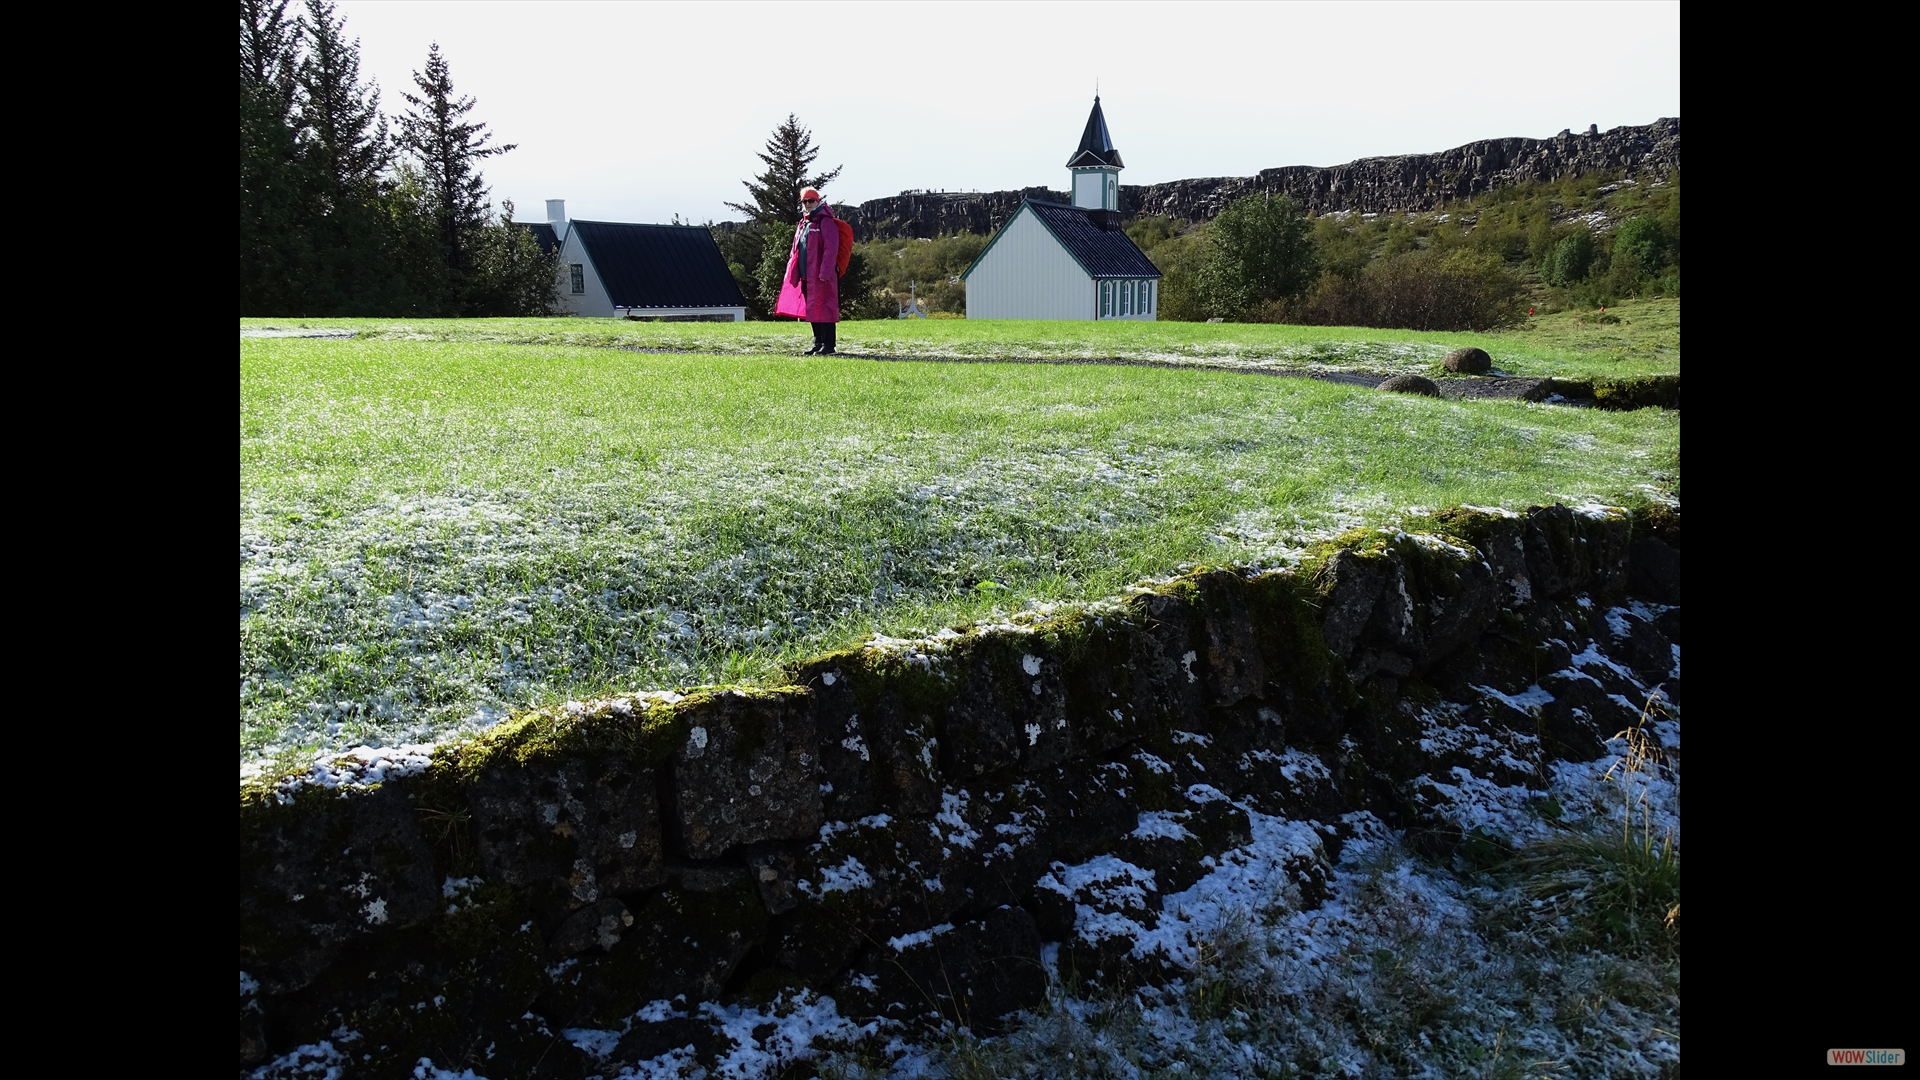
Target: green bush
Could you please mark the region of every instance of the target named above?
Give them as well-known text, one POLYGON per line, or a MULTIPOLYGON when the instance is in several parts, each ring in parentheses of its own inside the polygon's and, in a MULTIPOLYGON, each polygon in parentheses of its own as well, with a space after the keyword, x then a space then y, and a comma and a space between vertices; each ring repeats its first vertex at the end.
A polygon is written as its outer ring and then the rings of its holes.
POLYGON ((1346 279, 1357 276, 1374 256, 1374 249, 1378 241, 1371 228, 1364 224, 1348 225, 1349 217, 1325 216, 1315 221, 1314 240, 1316 254, 1324 271, 1346 279))
POLYGON ((866 252, 856 245, 845 274, 840 278, 840 306, 843 320, 865 320, 894 318, 898 312, 893 297, 875 278, 872 264, 866 252))
POLYGON ((1667 244, 1665 235, 1659 220, 1650 214, 1630 218, 1618 228, 1612 245, 1616 263, 1624 256, 1632 259, 1642 276, 1656 274, 1665 263, 1667 244))
POLYGON ((784 226, 774 225, 762 229, 762 256, 754 274, 757 296, 762 310, 771 316, 778 301, 792 248, 790 229, 784 226))
POLYGON ((1595 247, 1591 233, 1583 228, 1554 245, 1548 254, 1542 269, 1543 275, 1549 284, 1557 286, 1569 285, 1584 279, 1593 265, 1595 247))
POLYGON ((1161 244, 1180 235, 1187 228, 1188 223, 1161 215, 1147 215, 1138 218, 1125 228, 1125 232, 1142 251, 1150 256, 1153 250, 1161 244))
POLYGON ((1302 208, 1289 197, 1252 192, 1235 200, 1212 222, 1207 232, 1208 253, 1194 283, 1200 304, 1210 317, 1243 318, 1251 309, 1296 298, 1308 290, 1320 272, 1313 241, 1313 225, 1304 216, 1302 208))
POLYGON ((1202 321, 1208 317, 1195 286, 1207 253, 1206 231, 1203 227, 1160 241, 1146 253, 1163 276, 1160 283, 1156 318, 1162 321, 1202 321))
POLYGON ((905 239, 870 241, 858 247, 873 267, 873 280, 898 303, 905 303, 912 294, 925 301, 930 312, 945 311, 961 314, 965 312, 965 285, 958 279, 985 248, 989 238, 970 234, 957 234, 927 239, 905 239))
POLYGON ((1340 325, 1422 330, 1487 330, 1519 322, 1521 284, 1497 257, 1466 251, 1415 250, 1374 260, 1359 274, 1348 279, 1325 273, 1311 296, 1276 316, 1313 325, 1340 325))

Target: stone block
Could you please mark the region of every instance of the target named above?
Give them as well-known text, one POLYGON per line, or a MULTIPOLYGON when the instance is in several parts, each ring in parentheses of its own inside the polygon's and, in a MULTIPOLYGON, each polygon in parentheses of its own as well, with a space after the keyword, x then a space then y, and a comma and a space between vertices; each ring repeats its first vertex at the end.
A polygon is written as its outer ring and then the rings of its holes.
POLYGON ((565 908, 583 908, 615 893, 631 893, 654 887, 664 880, 659 802, 653 769, 624 758, 605 754, 524 765, 509 761, 486 768, 475 782, 470 797, 482 870, 488 880, 562 894, 565 908))
POLYGON ((420 808, 401 784, 388 784, 374 790, 335 793, 321 788, 304 790, 293 805, 261 810, 244 822, 241 835, 240 962, 267 995, 286 994, 312 983, 344 943, 366 935, 417 925, 435 913, 441 888, 433 850, 422 828, 420 808))
POLYGON ((1388 560, 1379 556, 1364 557, 1349 550, 1340 550, 1330 556, 1320 569, 1318 577, 1322 597, 1323 627, 1327 649, 1343 660, 1347 659, 1373 617, 1374 610, 1394 568, 1388 560))
POLYGON ((816 732, 809 703, 797 695, 751 695, 729 690, 683 713, 687 735, 670 762, 675 838, 686 855, 694 859, 714 858, 736 846, 766 840, 810 837, 823 822, 816 732))
POLYGON ((1206 663, 1208 704, 1217 707, 1228 707, 1262 692, 1266 679, 1265 667, 1250 614, 1246 582, 1240 575, 1227 571, 1215 571, 1201 576, 1196 583, 1198 593, 1206 663))

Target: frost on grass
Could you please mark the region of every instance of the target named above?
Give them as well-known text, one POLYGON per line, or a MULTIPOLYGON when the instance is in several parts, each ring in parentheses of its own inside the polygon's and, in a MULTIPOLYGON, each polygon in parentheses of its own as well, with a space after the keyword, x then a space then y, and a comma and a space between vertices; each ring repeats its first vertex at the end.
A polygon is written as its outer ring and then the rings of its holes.
MULTIPOLYGON (((1305 342, 1199 340, 1187 342, 1075 337, 923 336, 892 333, 881 324, 852 323, 843 328, 839 350, 848 356, 938 360, 1127 361, 1216 369, 1365 373, 1382 377, 1405 373, 1430 374, 1452 346, 1440 342, 1325 339, 1305 342)), ((443 326, 394 324, 360 329, 360 336, 371 339, 530 342, 592 346, 623 345, 642 349, 713 354, 791 354, 799 339, 792 329, 753 325, 700 327, 694 324, 607 327, 591 325, 569 330, 547 321, 537 325, 503 322, 495 333, 464 326, 452 331, 443 326)), ((242 336, 265 336, 263 332, 242 330, 242 336)))
MULTIPOLYGON (((1507 464, 1483 464, 1468 411, 1366 395, 1338 398, 1319 409, 1283 394, 1259 404, 1209 404, 1173 429, 1145 434, 1127 427, 1096 440, 1083 430, 1046 428, 1042 405, 1029 406, 1035 432, 987 446, 959 431, 829 430, 808 441, 677 447, 640 466, 591 439, 571 464, 516 472, 499 447, 513 428, 539 426, 545 416, 499 418, 501 430, 430 427, 398 457, 378 443, 378 467, 339 475, 335 490, 305 474, 336 432, 410 432, 420 417, 316 398, 310 408, 254 418, 244 448, 249 465, 240 506, 240 713, 242 763, 355 746, 427 743, 493 725, 521 707, 624 689, 753 680, 789 660, 885 634, 920 632, 996 597, 1013 609, 1048 597, 1086 601, 1120 591, 1132 579, 1200 561, 1274 569, 1296 561, 1305 545, 1350 527, 1391 522, 1414 502, 1361 477, 1391 429, 1419 483, 1483 476, 1505 484, 1507 464), (420 492, 414 468, 466 478, 420 492)), ((1647 479, 1630 446, 1604 440, 1575 464, 1588 498, 1647 479)))

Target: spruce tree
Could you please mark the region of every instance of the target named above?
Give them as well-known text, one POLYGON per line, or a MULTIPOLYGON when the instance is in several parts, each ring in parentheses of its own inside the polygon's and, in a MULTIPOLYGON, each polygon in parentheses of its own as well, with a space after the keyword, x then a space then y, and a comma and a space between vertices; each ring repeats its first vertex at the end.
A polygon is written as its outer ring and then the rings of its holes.
POLYGON ((308 146, 308 156, 321 188, 345 198, 375 191, 381 175, 391 163, 392 149, 386 122, 378 110, 378 85, 359 82, 360 41, 345 38, 345 19, 335 15, 335 5, 327 0, 308 0, 307 36, 308 48, 299 68, 298 81, 302 91, 299 118, 308 146))
POLYGON ((313 294, 305 306, 316 314, 399 314, 404 312, 406 287, 390 258, 392 223, 382 202, 385 174, 393 159, 392 139, 378 108, 378 86, 359 81, 359 41, 346 38, 344 22, 328 0, 308 0, 304 29, 308 47, 299 67, 299 120, 306 229, 314 244, 313 294))
POLYGON ((259 94, 268 102, 268 112, 277 112, 284 120, 291 117, 297 85, 299 23, 286 15, 291 0, 239 0, 240 82, 243 93, 259 94))
POLYGON ((800 219, 798 200, 800 191, 806 187, 822 188, 839 175, 844 166, 809 177, 808 172, 821 151, 812 145, 810 132, 791 113, 784 123, 773 132, 763 152, 758 154, 767 169, 752 179, 743 182, 753 200, 752 204, 726 203, 731 208, 746 213, 755 224, 764 226, 783 225, 790 230, 800 219))
POLYGON ((299 27, 287 14, 289 0, 241 0, 239 7, 239 110, 240 114, 239 299, 241 314, 289 314, 301 293, 309 246, 299 226, 301 197, 295 111, 298 95, 299 27))
POLYGON ((514 150, 515 144, 490 146, 485 124, 464 121, 476 104, 471 97, 457 97, 451 82, 449 65, 434 42, 424 72, 413 73, 420 95, 403 94, 412 109, 400 119, 400 142, 419 162, 423 209, 430 219, 444 272, 439 304, 450 314, 466 314, 473 304, 476 235, 490 223, 489 191, 477 167, 482 159, 514 150))
POLYGON ((764 286, 769 274, 764 264, 777 256, 782 265, 771 272, 775 278, 783 269, 788 248, 787 241, 800 218, 798 200, 800 191, 807 187, 822 188, 841 173, 843 166, 818 174, 808 175, 821 150, 813 145, 810 134, 791 112, 785 122, 775 130, 758 156, 766 167, 762 173, 744 182, 752 202, 725 204, 748 215, 750 225, 732 238, 732 249, 727 252, 729 264, 742 269, 735 275, 750 303, 762 308, 761 315, 771 311, 773 301, 764 299, 764 286))

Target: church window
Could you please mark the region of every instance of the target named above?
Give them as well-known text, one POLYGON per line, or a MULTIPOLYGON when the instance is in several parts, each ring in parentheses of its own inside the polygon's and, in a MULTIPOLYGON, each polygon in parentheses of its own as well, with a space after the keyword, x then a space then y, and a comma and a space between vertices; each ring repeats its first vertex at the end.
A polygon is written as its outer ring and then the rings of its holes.
POLYGON ((1121 315, 1128 316, 1134 314, 1133 304, 1134 296, 1133 281, 1122 282, 1121 307, 1121 315))
POLYGON ((584 280, 584 264, 570 264, 570 290, 572 294, 578 295, 585 293, 584 280))

